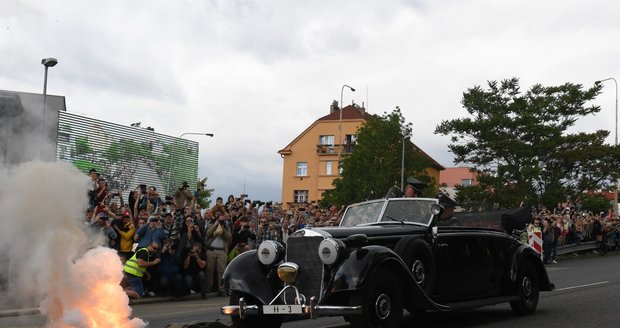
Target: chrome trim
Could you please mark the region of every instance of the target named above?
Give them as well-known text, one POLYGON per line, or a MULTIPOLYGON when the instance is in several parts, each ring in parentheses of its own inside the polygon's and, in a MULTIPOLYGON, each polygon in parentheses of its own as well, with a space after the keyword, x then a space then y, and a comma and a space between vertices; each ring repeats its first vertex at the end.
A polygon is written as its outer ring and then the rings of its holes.
MULTIPOLYGON (((312 297, 309 305, 302 304, 302 316, 306 315, 313 319, 315 319, 321 316, 332 316, 355 315, 362 315, 362 305, 354 306, 339 306, 317 305, 316 297, 312 297)), ((235 305, 223 306, 221 309, 221 313, 225 315, 238 315, 242 319, 246 318, 249 315, 256 315, 261 314, 260 306, 256 305, 246 305, 242 298, 240 298, 240 305, 235 305)), ((281 314, 285 316, 290 314, 281 314)), ((269 314, 272 315, 279 315, 277 314, 269 314)))

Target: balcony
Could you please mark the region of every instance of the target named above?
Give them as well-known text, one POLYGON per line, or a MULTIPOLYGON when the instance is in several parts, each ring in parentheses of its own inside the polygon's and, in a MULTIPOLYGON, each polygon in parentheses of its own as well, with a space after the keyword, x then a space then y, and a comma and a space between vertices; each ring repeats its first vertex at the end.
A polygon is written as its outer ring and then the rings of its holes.
POLYGON ((349 154, 352 152, 355 145, 354 144, 334 145, 324 145, 318 144, 317 147, 317 154, 320 155, 337 155, 340 148, 342 154, 349 154))

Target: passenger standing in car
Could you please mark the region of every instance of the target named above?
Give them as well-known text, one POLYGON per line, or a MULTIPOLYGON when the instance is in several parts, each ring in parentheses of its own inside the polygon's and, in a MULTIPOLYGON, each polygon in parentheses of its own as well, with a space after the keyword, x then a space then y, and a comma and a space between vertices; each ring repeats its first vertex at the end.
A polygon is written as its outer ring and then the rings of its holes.
POLYGON ((416 197, 422 197, 422 192, 424 188, 425 188, 427 184, 418 180, 414 178, 408 178, 407 180, 407 184, 405 188, 405 192, 404 196, 405 198, 416 197))

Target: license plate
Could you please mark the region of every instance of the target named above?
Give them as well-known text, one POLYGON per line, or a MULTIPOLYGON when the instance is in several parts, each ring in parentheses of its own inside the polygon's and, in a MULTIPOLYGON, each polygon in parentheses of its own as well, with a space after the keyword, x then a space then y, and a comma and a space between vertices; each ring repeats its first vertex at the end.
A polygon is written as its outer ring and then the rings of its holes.
POLYGON ((263 308, 263 313, 266 314, 300 314, 302 313, 302 309, 301 305, 264 305, 263 308))

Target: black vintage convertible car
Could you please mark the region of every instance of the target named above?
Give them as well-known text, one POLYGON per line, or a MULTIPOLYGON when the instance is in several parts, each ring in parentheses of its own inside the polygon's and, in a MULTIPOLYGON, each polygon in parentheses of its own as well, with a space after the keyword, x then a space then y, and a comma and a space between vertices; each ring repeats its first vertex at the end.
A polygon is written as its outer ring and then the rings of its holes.
POLYGON ((297 231, 288 238, 286 247, 275 241, 264 241, 257 250, 243 253, 231 262, 224 273, 224 281, 231 292, 230 305, 222 308, 222 313, 230 315, 236 327, 279 327, 286 316, 314 318, 318 316, 342 316, 355 327, 398 327, 405 309, 412 313, 427 311, 450 311, 508 302, 516 314, 532 314, 537 307, 540 291, 551 291, 554 287, 538 254, 529 246, 521 243, 510 235, 503 232, 489 229, 437 225, 444 209, 437 199, 430 198, 387 198, 350 205, 346 210, 338 228, 307 228, 297 231))

